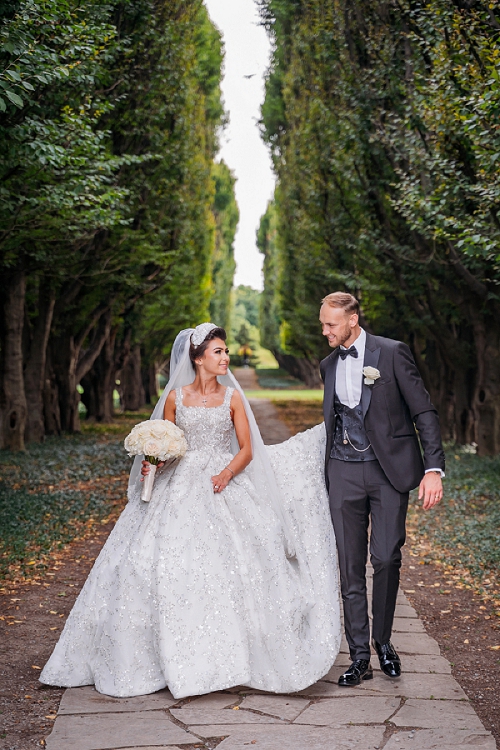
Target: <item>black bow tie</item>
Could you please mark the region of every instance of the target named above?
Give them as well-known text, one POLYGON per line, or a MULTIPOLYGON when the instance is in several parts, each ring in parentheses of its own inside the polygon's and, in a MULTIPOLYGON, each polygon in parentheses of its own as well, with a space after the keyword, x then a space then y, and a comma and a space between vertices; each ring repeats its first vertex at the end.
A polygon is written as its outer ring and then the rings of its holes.
POLYGON ((339 351, 339 355, 343 361, 344 360, 345 360, 348 355, 349 355, 355 358, 358 358, 358 352, 355 346, 353 345, 347 349, 340 349, 339 351))

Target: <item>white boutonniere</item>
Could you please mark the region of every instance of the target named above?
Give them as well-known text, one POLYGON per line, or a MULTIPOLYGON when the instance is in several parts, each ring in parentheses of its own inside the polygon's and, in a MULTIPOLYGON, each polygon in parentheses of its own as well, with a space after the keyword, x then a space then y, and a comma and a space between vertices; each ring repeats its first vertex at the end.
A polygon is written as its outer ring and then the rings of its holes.
POLYGON ((363 368, 364 382, 367 385, 373 385, 375 381, 381 377, 380 371, 376 368, 369 366, 363 368))

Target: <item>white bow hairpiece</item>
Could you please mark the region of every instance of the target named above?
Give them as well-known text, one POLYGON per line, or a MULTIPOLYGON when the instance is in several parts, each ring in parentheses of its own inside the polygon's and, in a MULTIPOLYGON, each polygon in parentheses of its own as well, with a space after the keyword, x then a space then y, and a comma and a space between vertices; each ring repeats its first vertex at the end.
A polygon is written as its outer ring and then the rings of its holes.
POLYGON ((218 327, 211 323, 207 322, 199 325, 195 328, 191 336, 191 341, 195 347, 200 345, 205 339, 210 331, 218 327))

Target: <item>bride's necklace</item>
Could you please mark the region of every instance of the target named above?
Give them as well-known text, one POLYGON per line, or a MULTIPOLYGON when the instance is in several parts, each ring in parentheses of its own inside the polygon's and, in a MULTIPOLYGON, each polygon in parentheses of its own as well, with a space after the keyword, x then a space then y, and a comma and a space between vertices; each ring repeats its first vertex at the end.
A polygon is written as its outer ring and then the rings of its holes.
POLYGON ((204 396, 200 393, 198 391, 194 391, 195 393, 201 397, 201 402, 204 407, 206 407, 208 402, 208 397, 218 392, 218 388, 208 393, 204 396))

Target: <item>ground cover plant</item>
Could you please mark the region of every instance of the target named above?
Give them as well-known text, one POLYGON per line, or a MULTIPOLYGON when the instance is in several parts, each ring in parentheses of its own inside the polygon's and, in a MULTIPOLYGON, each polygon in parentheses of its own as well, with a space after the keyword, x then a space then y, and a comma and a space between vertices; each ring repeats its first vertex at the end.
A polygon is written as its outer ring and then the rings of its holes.
POLYGON ((42 444, 32 444, 26 453, 1 452, 0 460, 0 578, 31 577, 45 571, 55 552, 74 539, 90 534, 93 527, 117 515, 126 501, 126 480, 131 462, 123 447, 123 439, 131 426, 150 415, 136 414, 132 416, 123 415, 112 425, 85 425, 80 435, 51 437, 42 444))
POLYGON ((485 599, 491 602, 500 614, 500 587, 498 576, 500 565, 500 457, 481 457, 469 452, 467 448, 459 448, 448 446, 444 501, 430 513, 422 513, 416 493, 411 494, 408 519, 408 528, 413 550, 417 552, 423 561, 433 562, 441 567, 457 585, 472 588, 485 599))

